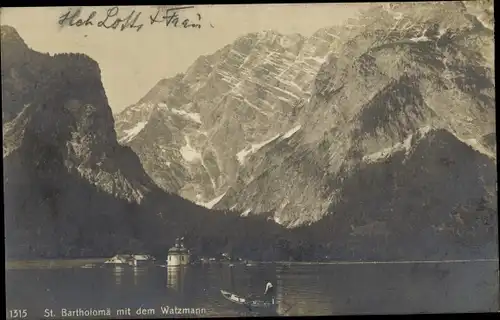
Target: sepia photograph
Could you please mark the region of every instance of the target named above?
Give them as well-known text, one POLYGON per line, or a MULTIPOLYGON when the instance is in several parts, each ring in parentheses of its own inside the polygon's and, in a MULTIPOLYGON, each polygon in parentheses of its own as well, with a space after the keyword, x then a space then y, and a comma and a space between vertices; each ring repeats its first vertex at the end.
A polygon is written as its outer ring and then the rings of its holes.
POLYGON ((382 2, 144 6, 2 7, 0 13, 6 315, 6 319, 124 319, 354 315, 496 313, 500 308, 493 0, 469 1, 382 2))

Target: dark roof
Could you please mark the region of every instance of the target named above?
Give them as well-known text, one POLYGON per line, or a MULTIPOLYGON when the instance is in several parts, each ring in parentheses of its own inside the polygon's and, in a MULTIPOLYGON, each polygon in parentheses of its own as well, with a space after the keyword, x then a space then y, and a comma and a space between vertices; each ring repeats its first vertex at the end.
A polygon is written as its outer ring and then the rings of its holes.
POLYGON ((173 247, 169 249, 169 253, 180 252, 180 249, 176 247, 173 247))
POLYGON ((172 248, 168 250, 169 254, 187 254, 190 252, 185 248, 180 248, 172 247, 172 248))

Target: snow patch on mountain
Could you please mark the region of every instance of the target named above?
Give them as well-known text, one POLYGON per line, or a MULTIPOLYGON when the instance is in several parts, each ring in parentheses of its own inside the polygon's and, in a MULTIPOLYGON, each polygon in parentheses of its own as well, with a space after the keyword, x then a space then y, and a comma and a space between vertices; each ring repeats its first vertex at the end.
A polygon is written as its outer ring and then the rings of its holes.
POLYGON ((205 207, 209 209, 213 208, 221 199, 225 196, 226 192, 209 201, 204 203, 197 203, 200 205, 205 207))
POLYGON ((322 64, 327 61, 327 56, 321 57, 317 57, 311 56, 306 59, 314 61, 320 64, 322 64))
POLYGON ((426 36, 422 35, 422 36, 411 38, 410 39, 411 41, 416 42, 426 42, 431 40, 426 36))
POLYGON ((249 216, 247 215, 252 211, 249 207, 249 209, 247 209, 243 212, 241 214, 242 218, 243 217, 249 216))
POLYGON ((283 84, 296 88, 299 92, 303 92, 303 88, 301 87, 296 83, 292 81, 288 81, 283 79, 278 80, 283 84))
POLYGON ((175 114, 185 117, 187 117, 196 122, 201 124, 201 118, 199 113, 195 113, 187 112, 183 110, 175 109, 177 108, 172 108, 170 111, 175 114))
POLYGON ((189 138, 186 135, 185 139, 187 144, 180 148, 180 152, 182 156, 186 161, 191 162, 197 161, 201 161, 202 157, 201 153, 200 153, 195 149, 191 146, 189 138))
POLYGON ((298 96, 289 91, 282 89, 278 87, 274 87, 272 88, 281 92, 298 100, 299 99, 301 99, 298 96))
POLYGON ((263 115, 269 116, 269 114, 263 111, 257 106, 249 101, 248 99, 244 98, 244 100, 243 101, 249 106, 260 113, 265 114, 263 115))
POLYGON ((291 101, 292 100, 279 96, 277 98, 282 101, 287 102, 285 103, 290 103, 291 101))
POLYGON ((291 137, 293 135, 299 130, 301 129, 301 125, 297 125, 297 126, 291 129, 284 134, 282 135, 281 139, 287 139, 291 137))
POLYGON ((128 130, 124 130, 124 132, 127 134, 118 142, 122 143, 125 143, 130 141, 142 131, 148 122, 146 121, 143 121, 139 122, 132 128, 128 130))
POLYGON ((281 224, 282 221, 281 220, 278 216, 274 216, 273 219, 275 223, 280 224, 281 224))
POLYGON ((129 109, 131 111, 140 111, 144 109, 150 108, 152 105, 148 103, 143 103, 136 105, 129 109))
POLYGON ((397 152, 404 151, 406 156, 408 156, 414 143, 415 138, 420 139, 426 135, 432 128, 429 126, 424 126, 417 131, 417 137, 413 134, 408 135, 408 137, 402 142, 397 143, 394 145, 376 152, 363 156, 363 161, 369 162, 377 162, 386 159, 393 154, 397 152))
POLYGON ((244 164, 245 162, 245 158, 250 154, 254 153, 266 145, 272 142, 282 135, 278 134, 273 137, 263 142, 257 144, 253 144, 237 153, 237 158, 240 164, 244 164))
POLYGON ((458 139, 472 148, 476 151, 492 159, 495 159, 496 155, 492 152, 488 150, 482 144, 477 141, 477 139, 464 139, 457 136, 456 136, 458 139))

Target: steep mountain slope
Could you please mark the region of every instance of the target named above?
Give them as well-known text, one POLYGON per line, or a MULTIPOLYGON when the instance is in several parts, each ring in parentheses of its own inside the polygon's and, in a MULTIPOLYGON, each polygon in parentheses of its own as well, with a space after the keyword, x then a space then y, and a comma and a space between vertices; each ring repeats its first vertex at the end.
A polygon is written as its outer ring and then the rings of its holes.
POLYGON ((496 158, 494 138, 493 11, 490 1, 472 3, 460 2, 417 4, 395 4, 375 5, 357 19, 350 19, 344 26, 319 30, 312 37, 286 36, 271 32, 247 35, 210 56, 200 57, 186 73, 160 82, 140 101, 117 115, 117 129, 122 142, 136 151, 149 175, 163 188, 209 207, 239 210, 246 214, 275 211, 275 220, 287 226, 294 226, 319 220, 326 214, 335 197, 328 185, 345 163, 355 165, 365 155, 376 153, 400 143, 420 128, 428 125, 449 130, 459 139, 492 158, 496 158))
POLYGON ((3 138, 5 214, 8 251, 16 255, 45 255, 52 256, 84 253, 88 250, 96 251, 99 247, 117 249, 117 242, 129 244, 129 239, 124 238, 132 233, 133 223, 120 223, 120 219, 134 219, 134 206, 128 203, 140 203, 145 195, 157 188, 141 168, 139 160, 130 149, 117 144, 114 129, 108 125, 113 121, 99 77, 100 72, 97 63, 82 55, 57 55, 53 57, 30 50, 12 27, 2 26, 2 79, 3 99, 2 108, 4 116, 3 138))
POLYGON ((329 209, 331 214, 311 226, 309 231, 318 235, 330 250, 346 258, 387 260, 404 257, 408 259, 480 258, 496 256, 498 225, 496 195, 496 166, 492 159, 459 140, 447 130, 423 127, 407 138, 403 143, 386 150, 365 156, 362 162, 356 164, 354 168, 342 168, 336 179, 330 182, 330 187, 334 190, 336 199, 329 209))
POLYGON ((210 56, 202 56, 183 74, 161 81, 139 102, 116 115, 116 126, 121 142, 136 151, 148 173, 158 185, 166 190, 177 193, 189 199, 211 206, 231 186, 235 185, 240 167, 245 166, 245 156, 277 135, 291 129, 297 105, 309 97, 315 75, 327 55, 337 46, 335 34, 322 30, 307 40, 299 35, 283 35, 270 31, 246 35, 210 56))
MULTIPOLYGON (((253 157, 255 164, 250 170, 242 168, 240 184, 224 196, 216 207, 228 207, 255 212, 274 211, 276 220, 288 226, 294 226, 319 220, 328 213, 337 210, 335 206, 342 198, 344 185, 331 183, 341 176, 344 182, 360 174, 359 168, 373 154, 389 154, 422 127, 442 128, 453 134, 456 140, 471 145, 477 153, 485 154, 492 165, 496 158, 492 144, 484 145, 485 139, 495 133, 495 100, 492 56, 493 34, 491 29, 484 25, 459 2, 435 4, 408 4, 375 6, 356 20, 349 21, 338 34, 344 40, 337 54, 332 54, 318 72, 311 98, 300 110, 296 126, 299 130, 287 139, 277 139, 253 157)), ((465 162, 474 173, 474 165, 465 156, 455 161, 465 162)), ((460 203, 467 200, 454 195, 449 201, 460 203)), ((422 204, 431 194, 418 195, 422 204)), ((491 181, 485 181, 485 188, 495 187, 491 181)), ((372 192, 360 186, 359 193, 372 192)), ((381 190, 389 186, 380 184, 381 190)))
MULTIPOLYGON (((201 58, 187 73, 200 69, 193 78, 178 77, 162 81, 163 89, 155 88, 147 99, 117 115, 128 130, 142 121, 146 126, 140 133, 123 143, 131 145, 156 181, 163 179, 162 186, 185 197, 204 201, 217 196, 208 206, 219 209, 237 210, 249 219, 264 213, 273 215, 276 222, 288 227, 298 243, 279 242, 280 250, 301 260, 327 255, 341 259, 413 259, 497 256, 497 236, 495 109, 493 48, 494 42, 492 1, 456 2, 373 5, 370 9, 339 27, 320 30, 311 39, 296 40, 302 44, 298 50, 286 49, 296 55, 287 65, 297 83, 301 69, 306 69, 307 80, 301 83, 302 94, 289 85, 283 104, 272 97, 248 94, 247 75, 239 73, 241 68, 215 69, 234 45, 226 47, 210 58, 201 58), (299 63, 311 55, 325 58, 322 63, 306 68, 299 63), (216 74, 223 77, 231 86, 210 82, 216 74), (127 112, 143 113, 148 120, 134 120, 127 112), (165 93, 172 103, 153 99, 160 91, 165 93), (271 106, 288 112, 281 118, 271 111, 271 106), (198 95, 199 85, 208 99, 204 100, 198 95), (255 117, 244 117, 241 112, 250 110, 255 117), (164 158, 152 146, 170 154, 164 158), (236 100, 234 90, 242 92, 242 98, 236 100), (271 113, 266 121, 260 111, 271 113), (260 103, 248 105, 256 96, 260 103), (295 254, 288 252, 291 245, 296 248, 295 254), (197 135, 207 138, 193 139, 197 135), (188 88, 195 88, 192 95, 188 88)), ((258 76, 259 85, 275 94, 280 72, 274 72, 272 77, 258 76)), ((251 51, 262 55, 273 43, 265 42, 251 51)), ((122 137, 129 133, 119 129, 122 137)))
POLYGON ((212 213, 176 195, 166 193, 156 186, 143 169, 138 158, 130 148, 118 144, 112 116, 100 78, 100 70, 96 62, 82 54, 60 54, 53 56, 36 52, 26 46, 15 29, 2 25, 2 78, 4 123, 3 127, 4 193, 7 254, 9 258, 109 256, 121 251, 142 251, 165 255, 175 236, 182 234, 189 235, 188 244, 203 252, 220 252, 229 242, 234 250, 253 250, 254 257, 270 244, 257 242, 252 236, 273 243, 268 237, 276 237, 282 231, 279 226, 260 217, 251 221, 245 221, 237 216, 221 212, 212 213), (247 236, 244 229, 259 230, 247 236), (252 241, 255 245, 244 247, 252 241))

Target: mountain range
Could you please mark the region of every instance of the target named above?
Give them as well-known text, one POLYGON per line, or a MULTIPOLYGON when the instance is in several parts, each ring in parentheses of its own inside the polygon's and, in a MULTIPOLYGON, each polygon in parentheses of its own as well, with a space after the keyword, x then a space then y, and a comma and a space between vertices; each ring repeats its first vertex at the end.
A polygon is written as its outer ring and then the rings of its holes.
MULTIPOLYGON (((392 4, 376 5, 339 27, 325 28, 307 38, 299 35, 284 35, 271 31, 245 35, 212 55, 200 57, 185 73, 161 81, 140 101, 116 115, 116 127, 121 143, 131 147, 138 155, 146 171, 161 188, 208 207, 243 211, 243 215, 273 211, 275 220, 288 228, 312 223, 335 211, 345 187, 338 179, 350 180, 372 163, 385 163, 405 148, 407 156, 430 136, 446 132, 485 158, 490 171, 484 171, 487 192, 494 200, 496 147, 492 139, 495 134, 495 104, 493 50, 493 11, 491 2, 446 2, 422 4, 392 4)), ((438 162, 421 165, 441 171, 438 162)), ((378 187, 383 189, 391 186, 390 178, 378 187)), ((371 192, 367 187, 360 186, 359 192, 364 194, 371 192)), ((453 195, 453 202, 462 202, 461 195, 453 195)), ((432 194, 421 194, 423 204, 432 194)), ((445 166, 452 174, 456 168, 445 166)))
POLYGON ((97 63, 84 55, 66 54, 52 56, 31 51, 12 28, 2 27, 2 67, 4 150, 4 181, 8 247, 27 254, 32 250, 42 253, 76 255, 76 251, 131 250, 161 251, 179 233, 188 234, 200 252, 226 250, 270 258, 308 260, 326 256, 338 259, 392 259, 497 256, 497 222, 493 2, 462 2, 386 4, 375 5, 340 26, 321 29, 309 37, 265 31, 245 35, 211 55, 199 57, 185 73, 158 82, 141 100, 113 116, 102 86, 97 63), (26 242, 38 247, 21 249, 26 242))

